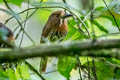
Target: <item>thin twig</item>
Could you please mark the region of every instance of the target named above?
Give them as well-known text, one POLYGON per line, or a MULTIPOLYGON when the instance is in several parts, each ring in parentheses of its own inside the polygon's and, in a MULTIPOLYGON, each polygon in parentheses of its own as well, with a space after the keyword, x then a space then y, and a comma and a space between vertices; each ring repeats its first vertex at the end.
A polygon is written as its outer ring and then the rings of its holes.
POLYGON ((45 72, 42 74, 47 74, 55 72, 57 72, 57 70, 52 70, 54 71, 45 72))
MULTIPOLYGON (((64 7, 61 6, 47 6, 45 7, 43 6, 43 7, 35 7, 35 8, 29 8, 19 13, 18 14, 24 13, 25 12, 29 10, 32 10, 32 9, 39 9, 39 8, 61 8, 66 10, 68 11, 76 17, 77 20, 79 20, 84 26, 87 32, 89 37, 90 37, 90 33, 89 33, 89 30, 87 28, 86 24, 83 22, 82 19, 78 17, 75 13, 73 13, 72 11, 64 7)), ((5 23, 7 23, 9 20, 12 19, 12 17, 8 19, 5 23)), ((84 32, 82 29, 80 29, 83 32, 84 32)), ((75 19, 74 17, 73 17, 75 19)), ((79 28, 81 28, 79 27, 79 28)), ((79 25, 78 25, 79 26, 79 25)))
MULTIPOLYGON (((25 30, 27 19, 29 14, 29 10, 28 10, 26 16, 26 17, 24 24, 24 28, 23 26, 24 30, 25 30)), ((19 46, 19 48, 22 44, 23 38, 24 37, 24 33, 23 31, 21 40, 19 46)), ((29 0, 28 1, 28 7, 29 9, 29 0)))
POLYGON ((92 59, 92 63, 93 65, 92 69, 95 80, 99 80, 97 79, 96 68, 94 59, 92 59))
MULTIPOLYGON (((94 0, 92 0, 91 3, 91 9, 90 7, 91 13, 91 19, 90 17, 91 21, 91 29, 93 30, 91 30, 93 34, 93 43, 96 39, 95 30, 93 25, 94 19, 93 10, 94 12, 94 0)), ((92 66, 93 64, 92 70, 94 77, 95 80, 97 80, 96 69, 95 62, 93 58, 92 60, 92 66)))
POLYGON ((22 69, 18 68, 18 71, 20 75, 21 79, 21 80, 25 80, 24 79, 22 75, 21 70, 22 69))
POLYGON ((47 7, 42 6, 44 7, 40 7, 30 8, 25 10, 19 13, 20 14, 26 12, 28 10, 36 9, 43 8, 60 8, 64 9, 68 11, 76 17, 76 19, 80 21, 84 26, 90 38, 90 35, 89 30, 88 30, 86 25, 82 20, 81 18, 80 18, 74 13, 70 10, 64 7, 60 6, 45 6, 47 7))
MULTIPOLYGON (((32 8, 27 8, 29 9, 26 9, 18 13, 19 14, 21 14, 27 11, 32 10, 32 8)), ((5 21, 4 25, 5 24, 6 24, 13 18, 15 17, 13 16, 9 18, 5 21)), ((35 7, 34 9, 36 9, 35 7)))
POLYGON ((77 31, 80 33, 81 33, 85 36, 88 36, 86 34, 81 32, 81 30, 76 28, 68 21, 68 24, 72 26, 70 27, 72 27, 77 31))
POLYGON ((118 29, 120 32, 120 30, 119 26, 115 17, 110 10, 106 2, 104 1, 106 0, 103 0, 104 3, 108 10, 108 11, 113 18, 118 29))
MULTIPOLYGON (((37 9, 33 11, 27 18, 28 19, 32 17, 37 11, 37 9)), ((28 35, 27 37, 28 37, 33 44, 34 46, 35 44, 35 43, 33 39, 28 35)), ((19 35, 18 34, 20 34, 21 30, 18 32, 15 38, 17 39, 19 35)), ((19 25, 13 30, 14 34, 15 32, 19 27, 19 25)), ((20 23, 22 24, 26 21, 25 20, 20 23)))
POLYGON ((3 0, 3 1, 8 9, 12 12, 14 12, 9 6, 6 0, 3 0))
MULTIPOLYGON (((25 22, 31 17, 39 10, 37 9, 35 10, 29 15, 28 15, 24 21, 22 21, 22 24, 25 22)), ((35 44, 35 42, 34 41, 31 37, 29 38, 33 44, 34 46, 35 44)), ((27 12, 30 11, 26 9, 26 10, 23 11, 19 13, 19 14, 23 13, 27 11, 27 12)), ((14 30, 14 32, 19 28, 19 24, 14 30)), ((19 30, 18 34, 20 34, 21 30, 19 30)), ((42 3, 44 1, 42 0, 39 2, 42 3)), ((20 35, 16 35, 16 39, 18 36, 20 35)), ((29 5, 28 8, 29 9, 29 5)), ((12 18, 12 17, 11 16, 11 18, 12 18)))
POLYGON ((93 11, 94 9, 94 0, 92 0, 91 3, 91 7, 90 8, 91 12, 90 16, 91 26, 91 30, 93 34, 93 39, 96 39, 95 30, 93 25, 94 19, 93 11))
POLYGON ((117 33, 112 33, 104 34, 96 37, 104 37, 109 36, 120 35, 120 32, 115 32, 117 33))
MULTIPOLYGON (((21 31, 23 31, 26 35, 27 36, 29 37, 27 38, 31 38, 23 28, 21 22, 16 18, 17 17, 13 15, 13 16, 16 20, 20 26, 21 27, 21 31)), ((15 12, 9 7, 9 6, 6 0, 3 0, 7 8, 13 13, 15 12)), ((18 33, 18 35, 19 35, 19 34, 18 33)))
POLYGON ((111 66, 115 68, 114 69, 113 80, 116 80, 116 76, 117 70, 120 70, 120 66, 119 65, 106 60, 103 58, 98 59, 106 64, 111 66))
MULTIPOLYGON (((88 17, 89 17, 90 13, 89 13, 84 17, 83 22, 85 22, 88 17)), ((79 24, 79 28, 81 29, 82 28, 82 24, 83 23, 79 24)))
POLYGON ((91 76, 90 75, 90 64, 87 56, 87 65, 88 69, 87 67, 88 71, 88 80, 90 80, 91 76))
POLYGON ((67 3, 66 0, 63 0, 64 5, 64 3, 66 8, 65 10, 68 10, 71 14, 75 15, 73 16, 74 19, 76 22, 79 29, 83 33, 85 32, 82 30, 82 28, 80 27, 79 20, 84 26, 87 32, 89 37, 90 37, 90 34, 88 29, 85 23, 82 21, 82 19, 77 16, 76 14, 75 14, 70 10, 69 6, 67 6, 67 3), (74 17, 74 16, 76 16, 74 17), (75 18, 76 17, 76 18, 75 18), (77 19, 77 20, 76 20, 77 19))
POLYGON ((82 80, 81 69, 81 63, 79 57, 77 55, 77 59, 79 68, 79 72, 80 80, 82 80))
POLYGON ((39 76, 42 80, 46 80, 34 67, 29 63, 26 61, 25 60, 25 64, 28 65, 29 68, 39 76))

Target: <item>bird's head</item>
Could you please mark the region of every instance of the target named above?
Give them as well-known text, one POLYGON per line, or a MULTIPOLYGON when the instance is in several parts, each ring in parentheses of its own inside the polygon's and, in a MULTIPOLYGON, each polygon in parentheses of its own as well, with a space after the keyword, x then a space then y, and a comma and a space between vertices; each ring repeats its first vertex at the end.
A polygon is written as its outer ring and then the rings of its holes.
POLYGON ((56 11, 52 13, 49 17, 48 21, 51 23, 58 24, 60 24, 65 23, 63 22, 68 19, 65 19, 72 16, 73 15, 65 13, 63 10, 58 10, 60 11, 56 11))

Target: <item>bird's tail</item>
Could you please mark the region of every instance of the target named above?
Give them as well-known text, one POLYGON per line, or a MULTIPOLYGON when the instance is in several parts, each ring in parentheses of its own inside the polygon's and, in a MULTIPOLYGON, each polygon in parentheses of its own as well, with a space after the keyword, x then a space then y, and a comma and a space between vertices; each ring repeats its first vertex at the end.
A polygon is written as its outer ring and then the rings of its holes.
POLYGON ((42 57, 40 63, 40 68, 39 69, 40 73, 43 72, 45 72, 47 65, 48 57, 42 57))

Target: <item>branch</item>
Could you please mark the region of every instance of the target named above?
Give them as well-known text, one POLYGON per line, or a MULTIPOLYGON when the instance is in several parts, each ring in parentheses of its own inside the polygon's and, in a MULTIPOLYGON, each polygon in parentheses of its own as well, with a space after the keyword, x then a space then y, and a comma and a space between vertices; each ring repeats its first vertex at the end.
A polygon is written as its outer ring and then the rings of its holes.
POLYGON ((95 41, 88 39, 90 40, 82 41, 77 41, 65 42, 60 44, 56 44, 46 45, 42 44, 38 46, 34 47, 24 48, 16 48, 12 50, 10 49, 6 49, 8 50, 4 49, 0 50, 0 62, 12 61, 16 61, 17 60, 31 58, 36 57, 53 56, 61 56, 59 55, 73 56, 77 55, 81 56, 85 56, 100 57, 112 57, 120 59, 120 50, 118 49, 111 49, 114 48, 120 48, 120 39, 108 39, 104 40, 103 38, 103 40, 99 39, 95 41))

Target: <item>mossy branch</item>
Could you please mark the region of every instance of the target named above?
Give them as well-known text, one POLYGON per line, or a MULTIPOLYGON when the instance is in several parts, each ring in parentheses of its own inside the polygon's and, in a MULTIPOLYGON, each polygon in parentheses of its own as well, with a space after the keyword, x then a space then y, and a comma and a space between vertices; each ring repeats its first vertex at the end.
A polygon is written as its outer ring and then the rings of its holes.
POLYGON ((11 61, 13 61, 23 59, 38 57, 49 56, 58 56, 62 55, 67 56, 77 56, 75 55, 84 56, 101 57, 110 57, 119 58, 120 60, 120 50, 117 48, 120 48, 120 39, 100 39, 94 40, 88 39, 90 40, 78 41, 68 41, 63 43, 57 44, 45 45, 47 44, 42 44, 38 46, 26 48, 22 48, 6 49, 0 49, 0 62, 11 61))

